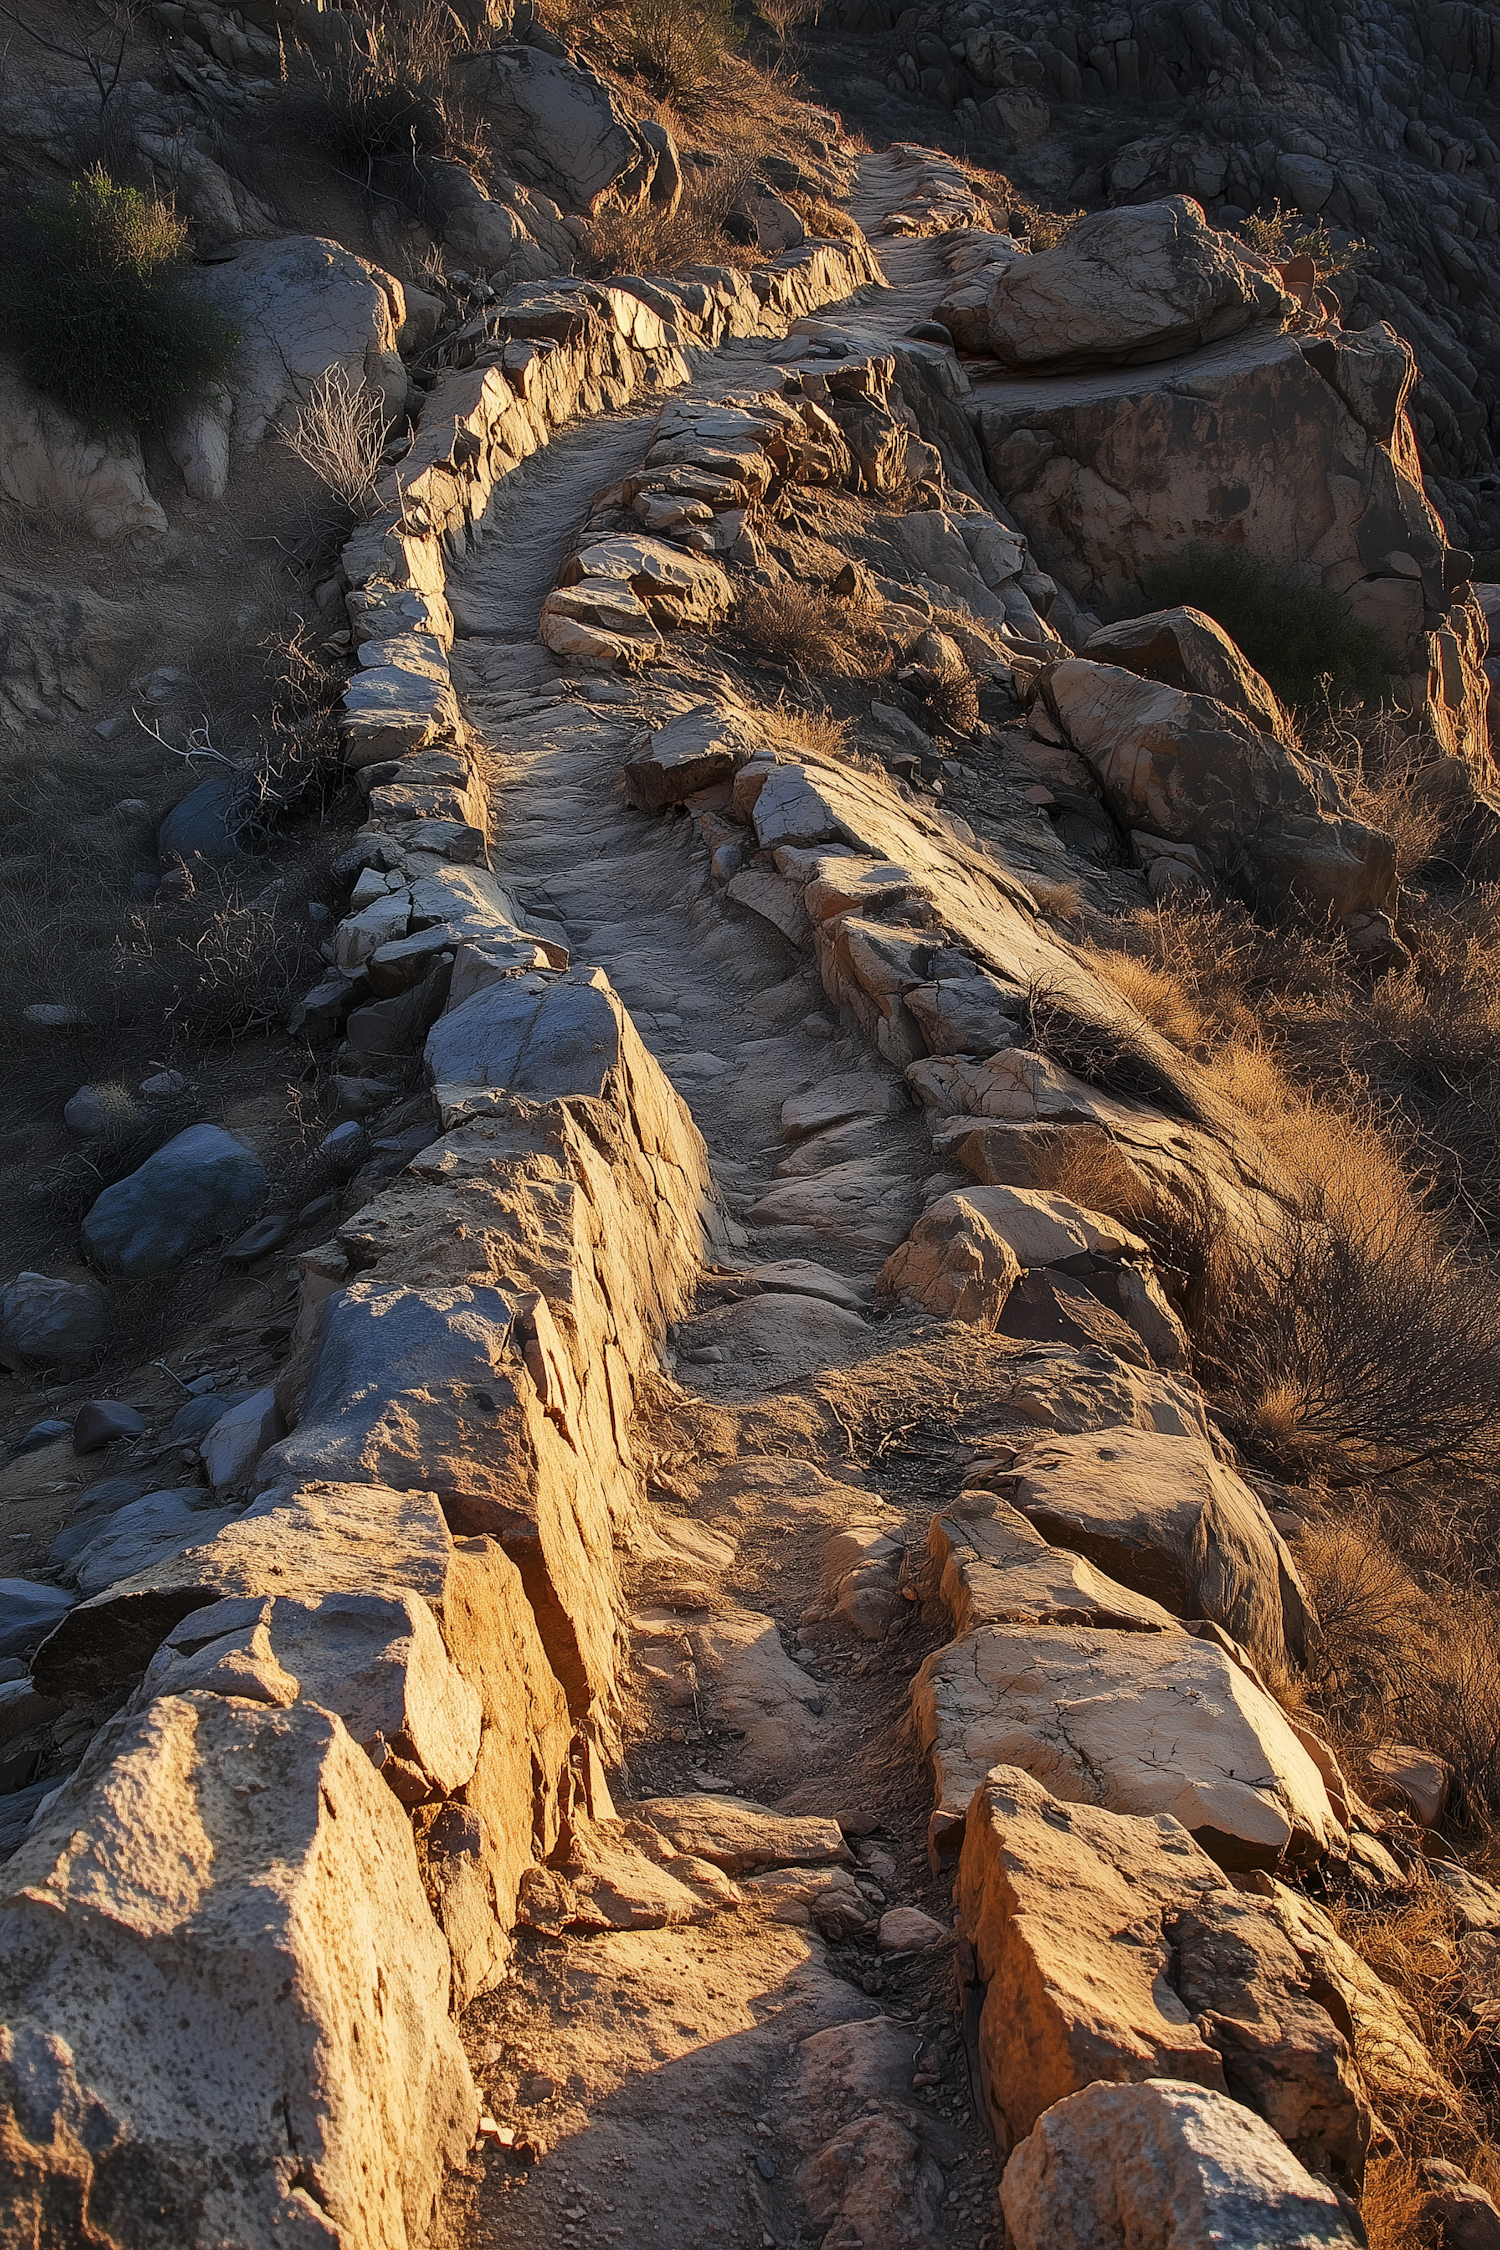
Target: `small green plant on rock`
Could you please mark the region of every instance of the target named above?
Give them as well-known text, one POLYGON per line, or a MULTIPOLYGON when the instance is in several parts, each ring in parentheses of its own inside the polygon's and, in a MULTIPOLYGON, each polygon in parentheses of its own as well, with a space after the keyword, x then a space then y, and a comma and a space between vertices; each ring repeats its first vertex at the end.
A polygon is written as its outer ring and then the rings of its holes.
POLYGON ((187 225, 166 202, 115 181, 100 167, 73 181, 62 204, 33 206, 13 247, 0 296, 0 340, 12 348, 32 386, 78 416, 92 432, 135 434, 163 426, 205 395, 227 370, 239 338, 218 310, 195 299, 183 285, 189 254, 187 225))
POLYGON ((1236 549, 1197 542, 1145 573, 1144 588, 1148 610, 1189 604, 1216 620, 1285 703, 1301 711, 1380 698, 1389 686, 1377 633, 1355 621, 1345 601, 1322 587, 1306 585, 1236 549))
POLYGON ((1302 255, 1312 260, 1315 283, 1322 284, 1367 262, 1367 245, 1355 240, 1340 248, 1335 245, 1326 225, 1320 221, 1308 224, 1299 213, 1284 209, 1278 199, 1269 214, 1255 213, 1244 220, 1238 230, 1249 248, 1279 264, 1302 255))

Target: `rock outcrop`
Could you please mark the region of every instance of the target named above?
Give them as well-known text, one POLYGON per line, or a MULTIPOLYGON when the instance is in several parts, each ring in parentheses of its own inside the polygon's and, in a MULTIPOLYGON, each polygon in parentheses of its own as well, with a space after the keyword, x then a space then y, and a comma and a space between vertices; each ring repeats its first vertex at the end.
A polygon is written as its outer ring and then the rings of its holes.
POLYGON ((1045 375, 1173 359, 1237 333, 1255 321, 1282 326, 1294 307, 1272 267, 1245 254, 1238 242, 1209 227, 1199 204, 1178 196, 1161 203, 1100 212, 1081 222, 1053 249, 1009 262, 990 285, 985 342, 1006 367, 1045 375))

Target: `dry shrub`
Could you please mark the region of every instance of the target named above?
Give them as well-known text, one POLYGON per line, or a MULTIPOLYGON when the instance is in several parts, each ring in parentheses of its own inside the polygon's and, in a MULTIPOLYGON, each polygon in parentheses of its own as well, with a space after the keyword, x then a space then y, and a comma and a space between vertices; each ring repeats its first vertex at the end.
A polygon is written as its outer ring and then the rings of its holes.
POLYGON ((667 99, 690 100, 712 85, 727 56, 743 43, 745 32, 735 19, 732 0, 621 0, 617 10, 620 37, 630 64, 651 89, 667 99))
POLYGON ((383 398, 364 383, 351 384, 341 366, 334 364, 313 385, 290 425, 280 434, 287 447, 355 517, 372 514, 387 433, 383 398))
POLYGON ((608 207, 588 225, 580 260, 581 271, 594 276, 668 274, 701 263, 748 267, 763 261, 764 254, 732 238, 728 230, 749 189, 750 166, 730 159, 710 169, 694 169, 686 176, 682 195, 675 212, 648 204, 631 209, 608 207))
POLYGON ((1387 1200, 1378 1180, 1355 1177, 1351 1185, 1309 1199, 1257 1244, 1218 1242, 1206 1284, 1196 1292, 1195 1315, 1201 1369, 1213 1386, 1217 1410, 1240 1440, 1290 1474, 1346 1485, 1439 1463, 1483 1465, 1500 1437, 1500 1307, 1486 1274, 1459 1254, 1435 1244, 1430 1220, 1409 1198, 1387 1200))
POLYGON ((152 1153, 198 1118, 198 1105, 189 1094, 148 1102, 133 1095, 123 1083, 109 1082, 93 1086, 104 1112, 104 1128, 80 1147, 68 1149, 40 1172, 28 1191, 49 1219, 60 1224, 81 1219, 104 1189, 134 1172, 152 1153))
POLYGON ((744 647, 760 660, 810 675, 821 674, 848 677, 872 677, 888 668, 890 654, 871 605, 837 599, 822 589, 789 579, 772 590, 751 586, 737 599, 729 625, 744 647))
POLYGON ((1297 1098, 1271 1052, 1262 1042, 1236 1037, 1204 1064, 1204 1076, 1222 1097, 1256 1119, 1271 1118, 1287 1108, 1297 1098))
POLYGON ((815 197, 794 189, 780 191, 802 220, 810 236, 821 239, 839 239, 855 242, 865 241, 863 231, 849 213, 821 197, 815 197))
POLYGON ((1072 1127, 1041 1139, 1031 1158, 1031 1183, 1035 1188, 1059 1195, 1076 1204, 1136 1228, 1157 1218, 1160 1202, 1157 1189, 1100 1127, 1072 1127))
POLYGON ((1196 1123, 1217 1123, 1213 1108, 1183 1057, 1144 1020, 1126 1011, 1095 1013, 1081 996, 1047 980, 1037 980, 1030 988, 1023 1043, 1088 1083, 1125 1098, 1142 1100, 1171 1115, 1196 1123))
POLYGON ((429 3, 376 14, 362 20, 362 32, 317 69, 316 115, 309 121, 321 144, 369 186, 386 166, 409 168, 415 187, 417 159, 435 157, 481 166, 487 155, 486 124, 476 103, 459 82, 453 65, 472 43, 458 17, 448 7, 429 3))
POLYGON ((810 712, 782 703, 765 717, 764 726, 779 746, 826 759, 840 759, 847 755, 847 741, 851 723, 826 709, 810 712))
POLYGON ((1203 1038, 1204 1022, 1176 975, 1128 954, 1107 952, 1095 945, 1084 948, 1089 965, 1108 981, 1155 1030, 1187 1053, 1196 1050, 1203 1038))
POLYGON ((1081 884, 1071 880, 1049 881, 1045 879, 1032 879, 1027 885, 1038 912, 1048 918, 1067 924, 1077 922, 1083 912, 1084 896, 1081 884))

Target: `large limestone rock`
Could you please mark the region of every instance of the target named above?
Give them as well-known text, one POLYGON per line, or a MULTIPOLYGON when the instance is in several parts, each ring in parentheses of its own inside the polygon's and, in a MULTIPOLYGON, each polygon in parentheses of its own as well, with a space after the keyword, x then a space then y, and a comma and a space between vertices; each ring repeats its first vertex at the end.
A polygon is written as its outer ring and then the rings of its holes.
POLYGON ((24 512, 83 529, 89 537, 107 542, 141 535, 160 536, 169 529, 167 516, 149 489, 139 443, 136 439, 93 435, 67 411, 39 397, 11 365, 0 360, 0 493, 24 512))
POLYGON ((1228 634, 1204 612, 1185 606, 1129 618, 1102 628, 1088 638, 1081 653, 1099 663, 1119 666, 1143 676, 1205 697, 1241 716, 1263 733, 1284 739, 1289 726, 1288 716, 1267 682, 1249 664, 1228 634))
POLYGON ((935 1859, 956 1849, 974 1790, 998 1763, 1021 1767, 1061 1798, 1118 1812, 1169 1814, 1197 1837, 1220 1864, 1237 1869, 1273 1866, 1284 1858, 1313 1859, 1347 1842, 1317 1765, 1273 1700, 1217 1646, 1183 1636, 996 1624, 985 1626, 926 1660, 912 1683, 913 1712, 919 1738, 933 1765, 936 1799, 928 1836, 935 1859))
POLYGON ((0 1912, 0 2234, 56 2250, 85 2240, 140 2241, 147 2211, 158 2239, 193 2250, 243 2245, 357 2243, 375 2250, 409 2250, 427 2237, 447 2164, 464 2160, 479 2103, 449 2014, 450 1956, 424 1895, 406 1814, 336 1717, 309 1704, 287 1709, 198 1692, 165 1696, 107 1728, 9 1866, 0 1912))
POLYGON ((1145 575, 1208 534, 1274 568, 1346 597, 1356 615, 1377 628, 1407 708, 1428 714, 1447 748, 1460 753, 1484 742, 1483 644, 1477 606, 1456 591, 1468 575, 1467 559, 1450 555, 1440 521, 1427 499, 1406 403, 1416 372, 1410 348, 1382 321, 1360 332, 1301 338, 1258 330, 1215 344, 1160 370, 1112 370, 1040 381, 1019 377, 984 399, 976 418, 988 472, 1041 562, 1085 610, 1112 617, 1145 608, 1145 575))
POLYGON ((1045 1439, 1026 1453, 1013 1474, 998 1480, 1015 1508, 1052 1544, 1086 1556, 1094 1565, 1179 1618, 1212 1619, 1275 1671, 1305 1656, 1309 1606, 1291 1555, 1252 1490, 1201 1441, 1131 1428, 1045 1439))
POLYGON ((1125 2083, 1165 2076, 1236 2096, 1263 2115, 1306 2161, 1357 2179, 1369 2134, 1369 2115, 1345 2036, 1308 1990, 1307 1973, 1269 1901, 1240 1893, 1171 1817, 1133 1818, 1057 1802, 1031 1778, 1002 1765, 979 1788, 970 1815, 956 1889, 958 1910, 985 1993, 978 2034, 991 2110, 1002 2147, 1022 2139, 1050 2107, 1098 2079, 1125 2083))
POLYGON ((1052 373, 1170 359, 1237 333, 1255 320, 1283 323, 1295 307, 1274 272, 1249 256, 1235 239, 1209 228, 1200 205, 1176 195, 1162 202, 1097 212, 1078 224, 1054 249, 1007 264, 992 281, 988 304, 989 346, 1006 367, 1052 373))
POLYGON ((649 200, 673 207, 681 192, 680 171, 670 133, 632 119, 613 88, 579 64, 528 45, 505 43, 459 58, 454 71, 468 95, 480 105, 508 164, 528 183, 567 208, 593 217, 607 202, 633 208, 649 200))
POLYGON ((1165 2079, 1132 2086, 1092 2085, 1049 2112, 1015 2154, 1000 2190, 1008 2238, 1017 2250, 1099 2250, 1105 2243, 1128 2242, 1133 2250, 1185 2250, 1213 2244, 1216 2250, 1351 2250, 1363 2239, 1334 2190, 1303 2168, 1262 2120, 1221 2094, 1165 2079))
POLYGON ((1052 668, 1047 694, 1069 741, 1097 775, 1109 806, 1123 827, 1196 848, 1223 880, 1272 906, 1295 901, 1341 918, 1357 911, 1388 913, 1396 897, 1395 848, 1390 838, 1355 817, 1331 766, 1285 746, 1219 703, 1110 664, 1072 657, 1052 668))
POLYGON ((192 496, 215 501, 227 490, 232 454, 252 452, 330 369, 338 369, 350 388, 373 391, 387 419, 396 417, 407 405, 408 381, 397 344, 407 313, 401 282, 335 242, 310 235, 244 243, 230 259, 195 271, 193 286, 229 320, 242 339, 220 397, 192 411, 167 440, 192 496))

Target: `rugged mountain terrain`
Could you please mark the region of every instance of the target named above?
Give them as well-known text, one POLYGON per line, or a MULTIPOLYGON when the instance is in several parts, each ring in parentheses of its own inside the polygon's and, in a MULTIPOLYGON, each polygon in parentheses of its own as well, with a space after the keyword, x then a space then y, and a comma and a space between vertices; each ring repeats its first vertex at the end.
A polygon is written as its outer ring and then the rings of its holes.
MULTIPOLYGON (((12 328, 5 451, 15 1114, 0 1333, 9 1385, 0 1653, 0 2198, 7 2238, 50 2245, 825 2244, 831 2249, 1483 2243, 1496 2237, 1494 1680, 1496 782, 1489 738, 1487 592, 1444 521, 1407 302, 1356 317, 1300 250, 1249 243, 1176 177, 1073 224, 921 144, 870 151, 722 41, 707 79, 661 57, 671 11, 483 22, 162 9, 141 18, 33 16, 9 155, 43 311, 60 285, 27 227, 134 229, 85 273, 96 323, 186 211, 167 304, 220 367, 184 404, 106 433, 12 328)), ((1064 74, 1021 183, 1057 203, 1056 136, 1096 89, 1064 74)), ((1164 103, 1165 31, 1141 80, 1164 103)))

